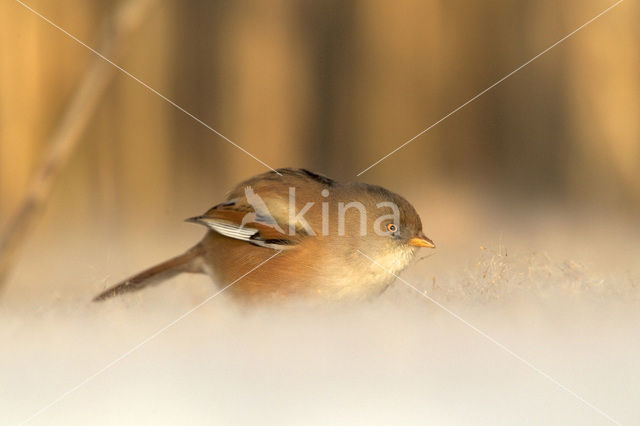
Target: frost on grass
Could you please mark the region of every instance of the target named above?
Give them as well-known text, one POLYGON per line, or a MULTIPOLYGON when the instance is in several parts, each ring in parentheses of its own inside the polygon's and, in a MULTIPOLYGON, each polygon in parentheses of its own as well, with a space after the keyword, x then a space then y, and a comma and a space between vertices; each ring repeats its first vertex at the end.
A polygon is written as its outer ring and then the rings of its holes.
POLYGON ((537 299, 542 300, 562 297, 598 300, 611 299, 640 300, 640 280, 629 273, 604 275, 595 273, 581 263, 571 260, 555 260, 547 252, 532 252, 512 251, 504 247, 492 248, 480 247, 480 255, 463 269, 455 268, 446 276, 433 276, 429 285, 423 287, 427 293, 435 297, 464 302, 497 302, 527 299, 537 299))

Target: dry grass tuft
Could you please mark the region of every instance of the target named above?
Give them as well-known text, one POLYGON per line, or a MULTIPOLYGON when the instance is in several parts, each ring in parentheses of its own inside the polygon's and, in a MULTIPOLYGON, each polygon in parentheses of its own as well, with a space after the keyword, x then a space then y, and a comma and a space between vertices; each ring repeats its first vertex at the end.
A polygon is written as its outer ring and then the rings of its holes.
POLYGON ((461 270, 457 268, 444 278, 440 276, 431 278, 429 286, 423 286, 428 293, 439 300, 486 303, 491 302, 506 302, 515 300, 532 299, 545 300, 562 298, 578 298, 588 300, 622 299, 632 301, 640 300, 640 280, 630 273, 602 275, 594 272, 581 263, 571 260, 558 260, 553 258, 546 252, 529 252, 510 250, 505 247, 489 248, 482 246, 477 259, 461 270))

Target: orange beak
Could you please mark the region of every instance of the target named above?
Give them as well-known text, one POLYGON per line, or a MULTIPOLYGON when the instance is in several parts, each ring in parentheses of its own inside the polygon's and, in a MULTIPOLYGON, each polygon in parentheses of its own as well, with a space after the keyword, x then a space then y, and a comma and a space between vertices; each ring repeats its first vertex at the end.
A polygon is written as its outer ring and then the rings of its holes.
POLYGON ((436 247, 433 241, 424 235, 425 234, 419 233, 421 234, 417 237, 412 238, 409 242, 411 246, 421 247, 434 248, 436 247))

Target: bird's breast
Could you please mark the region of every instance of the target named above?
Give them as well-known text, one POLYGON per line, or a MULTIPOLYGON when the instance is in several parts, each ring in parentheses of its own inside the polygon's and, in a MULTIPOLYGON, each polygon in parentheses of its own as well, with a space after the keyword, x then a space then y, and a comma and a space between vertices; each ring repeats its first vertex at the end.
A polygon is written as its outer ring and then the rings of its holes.
POLYGON ((274 258, 270 258, 277 251, 225 237, 210 231, 203 241, 205 269, 221 287, 231 286, 225 291, 242 300, 258 302, 273 301, 295 298, 309 298, 329 300, 361 300, 377 296, 387 288, 394 278, 386 269, 404 268, 405 259, 381 258, 379 262, 384 268, 370 261, 354 248, 337 244, 330 244, 321 238, 306 239, 293 249, 280 251, 274 258))

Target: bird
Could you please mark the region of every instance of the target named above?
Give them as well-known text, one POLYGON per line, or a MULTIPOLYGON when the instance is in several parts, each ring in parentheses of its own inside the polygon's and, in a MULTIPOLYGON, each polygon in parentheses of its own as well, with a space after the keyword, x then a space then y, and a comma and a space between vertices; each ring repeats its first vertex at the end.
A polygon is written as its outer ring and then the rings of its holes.
POLYGON ((281 168, 252 177, 237 185, 224 200, 201 215, 185 220, 206 227, 208 231, 200 242, 184 253, 143 271, 101 292, 92 300, 100 301, 155 285, 181 273, 206 273, 237 300, 257 303, 295 298, 307 298, 331 301, 371 299, 383 293, 395 279, 414 259, 420 248, 435 248, 434 242, 423 233, 421 219, 413 206, 401 196, 382 187, 360 182, 343 183, 305 169, 281 168))

